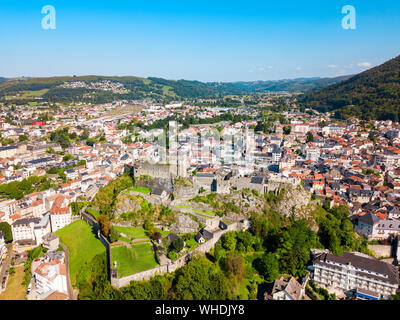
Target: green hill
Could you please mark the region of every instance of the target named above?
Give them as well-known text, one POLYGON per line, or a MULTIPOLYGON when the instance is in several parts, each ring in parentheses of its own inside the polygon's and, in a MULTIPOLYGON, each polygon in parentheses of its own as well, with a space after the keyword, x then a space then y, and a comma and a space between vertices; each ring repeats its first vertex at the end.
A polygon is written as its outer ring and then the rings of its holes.
POLYGON ((138 100, 143 99, 169 100, 191 98, 216 98, 228 95, 235 95, 282 91, 301 93, 320 88, 330 84, 339 82, 349 77, 329 78, 308 78, 274 81, 228 82, 204 82, 184 80, 170 80, 152 77, 148 78, 132 77, 118 77, 96 76, 33 78, 7 79, 0 83, 0 99, 12 102, 29 102, 30 97, 34 96, 39 100, 51 102, 67 102, 82 101, 96 103, 103 103, 110 102, 116 99, 138 100), (64 88, 60 86, 66 82, 82 81, 88 83, 101 81, 106 80, 122 83, 128 92, 122 93, 85 88, 64 88))
POLYGON ((92 231, 92 227, 82 220, 78 220, 55 232, 60 237, 60 241, 68 247, 69 253, 69 267, 71 282, 74 287, 78 287, 78 283, 77 279, 80 273, 82 273, 96 255, 105 255, 106 249, 100 241, 92 231))
POLYGON ((381 65, 354 76, 347 80, 306 94, 298 100, 305 107, 311 107, 321 112, 334 111, 337 118, 344 119, 354 116, 366 120, 376 119, 379 120, 390 120, 399 121, 400 117, 400 56, 399 56, 381 65))

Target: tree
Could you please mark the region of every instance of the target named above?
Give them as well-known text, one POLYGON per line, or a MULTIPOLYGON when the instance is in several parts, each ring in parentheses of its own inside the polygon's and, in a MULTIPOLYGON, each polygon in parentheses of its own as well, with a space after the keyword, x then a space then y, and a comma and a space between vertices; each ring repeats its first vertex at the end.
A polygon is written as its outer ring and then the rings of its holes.
POLYGON ((255 240, 251 233, 247 231, 240 231, 238 232, 237 233, 237 241, 238 245, 241 244, 243 245, 244 251, 250 251, 252 247, 255 242, 255 240))
POLYGON ((9 243, 13 241, 13 237, 11 227, 7 222, 4 222, 0 223, 0 232, 2 232, 4 236, 4 241, 7 243, 9 243))
POLYGON ((154 240, 158 241, 159 240, 162 238, 162 234, 160 232, 156 232, 152 234, 154 235, 152 236, 154 240))
POLYGON ((172 246, 173 248, 176 252, 180 252, 184 247, 184 240, 181 238, 179 238, 177 239, 172 242, 172 246))
POLYGON ((64 162, 74 159, 74 156, 70 154, 66 154, 63 158, 62 161, 64 162))
POLYGON ((227 232, 222 238, 222 244, 225 249, 229 251, 233 251, 235 250, 237 241, 236 236, 234 232, 227 232))
POLYGON ((172 289, 175 299, 182 300, 224 300, 228 298, 228 291, 229 283, 227 278, 217 265, 210 262, 205 256, 201 256, 190 261, 187 265, 182 268, 177 270, 176 273, 172 289))
POLYGON ((24 134, 19 136, 19 141, 22 142, 30 140, 29 139, 27 135, 24 134))
POLYGON ((283 133, 286 135, 290 135, 291 131, 291 126, 284 126, 283 129, 283 133))
POLYGON ((149 236, 152 236, 154 232, 155 226, 154 228, 154 224, 153 224, 150 219, 146 219, 143 225, 144 230, 146 230, 149 236))
POLYGON ((110 233, 110 242, 112 243, 118 241, 119 237, 119 233, 115 228, 111 226, 110 233))
POLYGON ((306 142, 309 143, 307 142, 312 142, 314 141, 314 137, 312 133, 311 132, 307 132, 307 137, 306 142))
POLYGON ((102 234, 107 238, 109 237, 111 225, 110 221, 108 216, 104 215, 99 215, 98 220, 99 226, 102 234))
POLYGON ((273 281, 279 277, 279 263, 274 253, 269 253, 262 256, 258 264, 259 264, 259 269, 260 273, 264 275, 265 280, 269 283, 273 282, 273 281))
POLYGON ((175 250, 172 250, 168 252, 168 255, 167 255, 170 260, 175 260, 176 258, 176 254, 175 250))
POLYGON ((228 275, 236 277, 236 279, 241 280, 245 278, 246 276, 246 271, 244 259, 241 255, 233 253, 229 253, 226 259, 225 260, 225 268, 228 275))
POLYGON ((295 276, 304 276, 307 263, 310 259, 310 248, 317 248, 321 247, 317 237, 316 233, 311 230, 304 219, 301 219, 293 222, 283 233, 280 239, 280 245, 277 251, 277 256, 279 260, 281 271, 285 273, 289 273, 295 276))
POLYGON ((88 146, 92 146, 96 143, 96 139, 92 138, 88 138, 86 141, 86 143, 88 146))

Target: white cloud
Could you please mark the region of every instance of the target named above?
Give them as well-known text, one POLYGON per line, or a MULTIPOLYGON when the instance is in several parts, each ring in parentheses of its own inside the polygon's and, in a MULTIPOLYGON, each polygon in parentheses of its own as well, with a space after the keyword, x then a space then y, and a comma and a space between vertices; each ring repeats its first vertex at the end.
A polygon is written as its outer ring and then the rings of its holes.
POLYGON ((332 68, 333 69, 337 68, 337 65, 328 65, 328 68, 332 68))
POLYGON ((249 72, 252 73, 255 71, 252 69, 250 69, 249 72))
POLYGON ((360 67, 370 67, 371 65, 371 63, 367 62, 363 62, 356 64, 360 67))
POLYGON ((297 67, 296 70, 299 71, 303 69, 301 67, 297 67))
POLYGON ((260 71, 265 71, 265 68, 264 67, 260 67, 259 70, 260 71))
POLYGON ((273 66, 268 66, 267 68, 269 69, 273 69, 273 66))

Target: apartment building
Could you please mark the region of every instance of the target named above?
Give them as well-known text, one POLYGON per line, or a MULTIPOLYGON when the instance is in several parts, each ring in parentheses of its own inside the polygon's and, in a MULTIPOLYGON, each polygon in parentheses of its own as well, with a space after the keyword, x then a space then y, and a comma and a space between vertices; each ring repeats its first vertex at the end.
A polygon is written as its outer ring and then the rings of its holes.
POLYGON ((51 207, 50 211, 51 225, 52 232, 54 232, 58 230, 71 223, 71 207, 68 206, 68 201, 65 196, 61 195, 57 195, 54 200, 51 207))
POLYGON ((43 241, 43 236, 51 231, 50 222, 50 216, 51 215, 47 214, 41 218, 32 217, 19 219, 17 220, 11 225, 13 237, 14 242, 21 245, 29 244, 30 245, 40 245, 43 241))
POLYGON ((334 290, 338 289, 344 292, 356 290, 366 290, 379 296, 386 298, 396 293, 399 286, 399 275, 396 267, 388 263, 381 261, 360 253, 348 252, 344 252, 343 256, 334 255, 328 252, 317 254, 313 261, 314 273, 314 281, 320 286, 324 287, 329 290, 334 290))
POLYGON ((67 285, 66 269, 66 265, 59 260, 54 260, 50 262, 43 262, 36 268, 34 273, 35 277, 35 283, 36 289, 39 294, 44 294, 49 291, 54 292, 54 291, 64 293, 66 294, 68 292, 67 285))

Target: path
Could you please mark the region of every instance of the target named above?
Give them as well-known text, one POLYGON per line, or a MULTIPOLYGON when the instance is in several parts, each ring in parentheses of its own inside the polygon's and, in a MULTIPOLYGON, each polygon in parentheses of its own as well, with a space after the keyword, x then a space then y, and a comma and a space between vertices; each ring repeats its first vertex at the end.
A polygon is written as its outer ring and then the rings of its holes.
POLYGON ((66 267, 67 279, 68 295, 70 300, 77 300, 77 296, 75 294, 74 296, 74 291, 71 284, 70 274, 69 267, 69 251, 67 247, 64 244, 60 243, 65 253, 65 261, 66 267))

